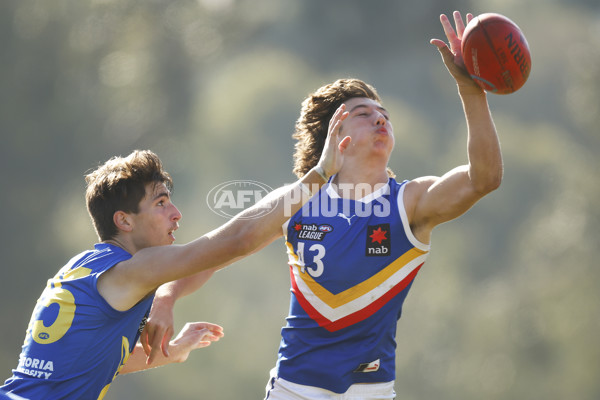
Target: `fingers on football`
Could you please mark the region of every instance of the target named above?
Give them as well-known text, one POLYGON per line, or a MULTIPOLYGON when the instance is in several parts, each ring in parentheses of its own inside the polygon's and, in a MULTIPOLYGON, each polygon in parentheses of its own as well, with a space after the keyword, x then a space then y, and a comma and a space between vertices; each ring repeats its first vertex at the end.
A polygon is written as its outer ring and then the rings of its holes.
POLYGON ((456 29, 456 33, 458 37, 458 38, 462 38, 463 33, 465 29, 465 25, 462 18, 461 14, 457 11, 454 11, 453 15, 456 29))

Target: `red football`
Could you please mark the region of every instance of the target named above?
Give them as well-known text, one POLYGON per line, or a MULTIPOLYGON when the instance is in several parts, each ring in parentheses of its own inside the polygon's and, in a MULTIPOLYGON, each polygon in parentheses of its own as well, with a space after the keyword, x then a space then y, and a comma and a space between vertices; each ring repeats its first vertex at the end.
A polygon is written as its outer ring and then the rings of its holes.
POLYGON ((473 18, 467 25, 462 37, 462 52, 465 65, 467 70, 471 76, 484 90, 498 94, 507 94, 512 93, 522 87, 528 78, 531 67, 531 57, 528 44, 521 30, 513 21, 502 15, 494 13, 486 13, 473 18))

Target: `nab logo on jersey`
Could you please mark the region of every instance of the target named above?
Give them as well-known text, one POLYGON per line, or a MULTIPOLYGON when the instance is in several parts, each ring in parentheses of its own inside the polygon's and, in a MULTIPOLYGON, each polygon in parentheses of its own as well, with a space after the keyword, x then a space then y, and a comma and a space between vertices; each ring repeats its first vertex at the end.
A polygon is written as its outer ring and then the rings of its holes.
POLYGON ((367 230, 366 247, 365 256, 386 256, 391 254, 390 224, 380 224, 373 226, 369 225, 367 230))

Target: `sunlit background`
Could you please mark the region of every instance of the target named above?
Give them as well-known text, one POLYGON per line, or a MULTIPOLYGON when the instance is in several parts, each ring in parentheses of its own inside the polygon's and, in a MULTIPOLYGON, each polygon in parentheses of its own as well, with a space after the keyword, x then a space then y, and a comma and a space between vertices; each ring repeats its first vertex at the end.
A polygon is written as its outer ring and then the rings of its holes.
MULTIPOLYGON (((272 187, 292 182, 293 126, 305 96, 320 86, 341 77, 358 77, 376 86, 395 126, 396 146, 390 165, 401 179, 440 174, 466 161, 465 123, 456 89, 429 38, 444 38, 438 15, 455 10, 504 13, 523 29, 532 51, 532 74, 520 92, 507 96, 488 95, 505 155, 504 185, 464 216, 435 230, 431 258, 421 271, 406 302, 398 330, 396 393, 398 399, 559 399, 596 400, 600 398, 600 346, 596 335, 600 327, 599 211, 600 89, 600 3, 596 0, 426 0, 420 1, 294 0, 12 0, 0 2, 0 219, 2 223, 0 301, 0 379, 8 378, 15 367, 30 313, 46 282, 72 255, 90 247, 96 239, 84 206, 84 173, 114 155, 125 155, 137 147, 157 151, 175 179, 174 199, 184 216, 176 237, 181 244, 227 221, 209 210, 205 197, 212 187, 229 180, 256 180, 272 187)), ((275 365, 280 330, 288 311, 289 275, 281 239, 264 250, 218 273, 202 290, 183 299, 176 308, 177 329, 193 319, 224 325, 226 337, 211 347, 194 352, 186 363, 117 378, 105 399, 262 399, 269 369, 275 365)))

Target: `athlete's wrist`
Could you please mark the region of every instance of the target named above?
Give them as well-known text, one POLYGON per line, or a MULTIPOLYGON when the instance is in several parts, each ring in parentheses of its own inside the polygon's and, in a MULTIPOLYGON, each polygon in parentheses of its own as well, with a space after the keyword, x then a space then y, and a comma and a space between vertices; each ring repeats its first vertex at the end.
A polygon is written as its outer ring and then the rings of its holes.
POLYGON ((316 173, 322 178, 324 182, 328 182, 330 175, 327 174, 324 169, 320 164, 318 164, 313 168, 316 173))

